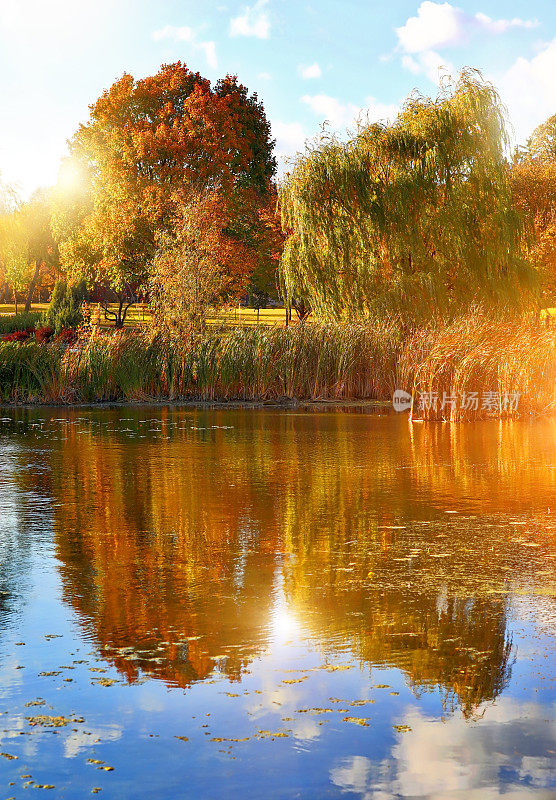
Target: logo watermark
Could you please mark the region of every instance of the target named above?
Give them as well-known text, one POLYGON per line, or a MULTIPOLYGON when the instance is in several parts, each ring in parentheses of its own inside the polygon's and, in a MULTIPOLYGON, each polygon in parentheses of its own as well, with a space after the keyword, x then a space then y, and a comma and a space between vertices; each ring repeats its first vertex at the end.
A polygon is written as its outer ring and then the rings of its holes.
POLYGON ((393 397, 393 406, 396 412, 402 412, 410 409, 412 405, 412 395, 405 391, 401 389, 395 389, 393 397))
POLYGON ((414 406, 421 411, 442 411, 446 409, 450 411, 482 411, 493 413, 500 411, 507 413, 516 413, 522 394, 518 392, 478 391, 462 392, 458 394, 452 394, 448 392, 439 393, 434 391, 418 393, 416 402, 411 394, 401 389, 395 389, 392 402, 396 412, 401 412, 409 410, 414 406))

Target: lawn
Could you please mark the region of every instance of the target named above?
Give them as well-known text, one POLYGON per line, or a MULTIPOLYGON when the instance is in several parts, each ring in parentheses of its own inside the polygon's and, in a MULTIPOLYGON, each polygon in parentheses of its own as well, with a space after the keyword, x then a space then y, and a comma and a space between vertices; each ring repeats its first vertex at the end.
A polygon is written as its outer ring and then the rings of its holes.
MULTIPOLYGON (((208 320, 209 324, 222 324, 248 326, 259 324, 268 325, 285 325, 285 308, 268 308, 259 310, 243 307, 236 307, 209 316, 208 320)), ((141 304, 137 304, 129 309, 126 318, 126 327, 134 327, 144 324, 150 319, 151 313, 149 309, 141 304)), ((0 304, 0 316, 14 314, 15 308, 13 304, 0 304)), ((34 303, 30 309, 34 312, 42 312, 48 309, 48 303, 34 303)), ((556 307, 547 310, 555 322, 556 320, 556 307)), ((103 327, 110 327, 114 325, 112 321, 105 322, 103 318, 101 322, 103 327)), ((292 319, 293 324, 298 320, 294 313, 292 319)), ((19 304, 18 310, 23 310, 23 304, 19 304)), ((110 307, 116 309, 115 305, 110 307)))
MULTIPOLYGON (((285 325, 285 308, 270 308, 257 310, 251 308, 237 307, 225 311, 221 311, 216 314, 209 316, 209 324, 223 323, 233 325, 249 326, 257 324, 271 325, 278 324, 285 325)), ((150 320, 150 310, 141 304, 138 304, 129 308, 126 318, 126 327, 134 327, 150 320)), ((12 304, 0 304, 0 316, 15 314, 15 306, 12 304)), ((30 310, 34 312, 42 312, 48 309, 48 303, 34 303, 30 310)), ((113 326, 113 321, 105 322, 103 318, 101 322, 103 326, 113 326)), ((23 311, 23 304, 19 304, 17 309, 23 311)), ((297 319, 294 313, 293 322, 297 319)), ((115 304, 110 308, 116 308, 115 304)))

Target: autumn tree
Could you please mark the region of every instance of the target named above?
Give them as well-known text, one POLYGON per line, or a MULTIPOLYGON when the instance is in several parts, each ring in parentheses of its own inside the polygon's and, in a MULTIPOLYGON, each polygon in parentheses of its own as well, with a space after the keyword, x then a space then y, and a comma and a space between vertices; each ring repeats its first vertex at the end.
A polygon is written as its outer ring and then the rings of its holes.
POLYGON ((26 238, 26 256, 30 270, 30 277, 24 311, 29 312, 35 291, 43 283, 53 287, 55 279, 58 275, 59 257, 58 250, 51 228, 51 218, 52 212, 51 195, 49 191, 40 190, 33 195, 30 201, 21 207, 22 222, 26 238))
POLYGON ((0 219, 0 260, 5 281, 11 289, 16 315, 18 312, 18 297, 29 282, 29 262, 27 256, 27 236, 18 210, 8 214, 4 214, 0 219))
POLYGON ((8 292, 13 291, 10 286, 14 284, 10 279, 11 263, 14 250, 13 245, 13 238, 16 233, 13 224, 13 213, 17 208, 19 204, 19 199, 12 187, 5 182, 0 173, 0 284, 4 298, 8 298, 8 292))
POLYGON ((540 275, 542 292, 542 305, 546 308, 556 304, 556 114, 536 128, 525 147, 515 153, 511 174, 514 201, 517 208, 528 218, 534 229, 534 237, 531 243, 530 256, 540 275))
POLYGON ((43 282, 52 285, 57 272, 58 258, 57 248, 50 226, 51 212, 50 193, 45 190, 38 190, 28 202, 14 205, 0 217, 0 259, 7 282, 11 285, 17 314, 18 295, 26 291, 25 312, 29 312, 34 294, 43 282))
POLYGON ((362 125, 346 143, 324 134, 298 160, 281 189, 282 220, 288 236, 281 268, 287 295, 305 297, 319 316, 331 318, 361 317, 383 313, 397 313, 405 320, 446 319, 473 304, 484 303, 507 308, 529 302, 536 275, 525 259, 526 226, 513 204, 505 154, 508 142, 504 109, 494 88, 475 71, 465 70, 455 83, 445 82, 436 100, 416 94, 408 98, 394 123, 362 125))
POLYGON ((228 209, 237 209, 237 216, 229 218, 229 225, 237 239, 241 230, 246 238, 252 235, 261 208, 269 203, 271 179, 276 167, 269 127, 261 102, 233 77, 227 76, 212 86, 209 81, 179 63, 163 66, 156 75, 138 81, 126 73, 91 106, 90 121, 80 127, 71 143, 72 157, 89 179, 90 210, 84 206, 80 220, 61 244, 62 257, 70 275, 85 277, 89 283, 111 290, 119 301, 116 325, 123 324, 126 307, 141 292, 147 291, 149 270, 161 234, 170 233, 181 208, 201 191, 216 191, 226 198, 228 209))
POLYGON ((171 333, 180 335, 204 329, 208 306, 217 307, 225 303, 228 298, 242 292, 253 269, 253 253, 229 227, 230 210, 224 198, 216 190, 200 192, 192 193, 179 209, 172 234, 164 232, 159 236, 157 253, 154 259, 150 286, 155 306, 155 317, 158 327, 171 333))
POLYGON ((551 163, 556 162, 556 114, 548 118, 545 122, 540 124, 533 132, 529 138, 525 150, 525 155, 532 159, 547 163, 551 163))

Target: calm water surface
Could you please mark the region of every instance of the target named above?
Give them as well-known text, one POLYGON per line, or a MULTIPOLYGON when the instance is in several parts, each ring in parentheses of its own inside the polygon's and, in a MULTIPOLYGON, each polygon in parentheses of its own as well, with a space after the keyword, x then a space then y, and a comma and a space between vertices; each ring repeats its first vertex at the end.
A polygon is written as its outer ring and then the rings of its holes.
POLYGON ((460 425, 409 423, 406 417, 363 413, 137 408, 0 411, 0 758, 0 798, 28 798, 37 788, 54 798, 203 798, 462 798, 555 798, 556 420, 460 425))

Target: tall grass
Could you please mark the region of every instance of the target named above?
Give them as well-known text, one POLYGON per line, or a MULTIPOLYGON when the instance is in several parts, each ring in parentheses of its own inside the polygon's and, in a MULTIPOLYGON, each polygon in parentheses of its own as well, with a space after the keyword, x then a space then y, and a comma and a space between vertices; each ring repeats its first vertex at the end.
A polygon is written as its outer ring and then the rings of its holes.
POLYGON ((479 315, 460 319, 443 329, 424 329, 417 332, 406 342, 399 359, 399 384, 413 393, 414 403, 413 415, 429 419, 447 419, 454 420, 487 416, 488 412, 480 399, 490 392, 497 409, 491 412, 500 417, 512 416, 508 403, 508 396, 519 394, 518 413, 528 415, 556 412, 556 334, 535 323, 526 321, 498 322, 479 315), (462 408, 461 398, 475 392, 479 393, 478 408, 462 408), (436 395, 436 404, 426 403, 421 410, 416 403, 420 396, 436 395), (446 398, 457 398, 457 402, 442 404, 446 398))
MULTIPOLYGON (((455 395, 473 391, 520 392, 519 413, 539 413, 556 411, 556 351, 554 334, 523 323, 494 324, 482 318, 475 317, 457 321, 445 329, 423 329, 403 340, 399 326, 389 320, 371 325, 324 324, 298 325, 290 328, 261 326, 213 330, 192 342, 169 340, 143 333, 121 331, 94 336, 69 349, 58 343, 40 345, 34 342, 0 344, 0 398, 6 402, 59 402, 63 403, 156 400, 279 400, 289 398, 304 400, 391 399, 394 388, 404 388, 417 394, 434 391, 441 401, 444 393, 455 395)), ((449 407, 441 410, 439 401, 437 408, 414 413, 427 418, 456 418, 481 415, 481 410, 464 414, 449 407)), ((507 413, 500 403, 499 416, 507 413)))
POLYGON ((19 331, 32 330, 39 326, 41 321, 41 314, 36 312, 25 313, 21 312, 16 315, 8 315, 0 316, 0 335, 13 333, 19 331))
POLYGON ((46 346, 32 341, 24 344, 19 344, 14 342, 0 343, 0 400, 10 402, 48 402, 60 399, 62 350, 60 346, 46 346))
POLYGON ((380 326, 300 325, 289 328, 260 326, 213 331, 191 343, 124 331, 92 337, 77 347, 67 348, 57 344, 39 346, 34 343, 18 345, 0 344, 0 395, 5 402, 95 402, 125 400, 195 399, 206 400, 275 400, 284 398, 325 399, 369 398, 390 399, 395 384, 396 360, 402 343, 397 328, 390 322, 380 326))

